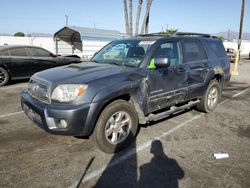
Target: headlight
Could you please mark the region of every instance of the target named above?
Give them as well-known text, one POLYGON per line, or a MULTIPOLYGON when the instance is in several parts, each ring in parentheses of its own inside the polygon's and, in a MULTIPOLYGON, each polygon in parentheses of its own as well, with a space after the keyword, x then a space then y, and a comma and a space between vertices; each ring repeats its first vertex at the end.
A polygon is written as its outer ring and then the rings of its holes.
POLYGON ((74 100, 78 97, 84 94, 87 89, 88 85, 82 84, 63 84, 65 85, 60 85, 54 89, 54 90, 52 94, 51 99, 54 100, 61 102, 69 102, 74 100))

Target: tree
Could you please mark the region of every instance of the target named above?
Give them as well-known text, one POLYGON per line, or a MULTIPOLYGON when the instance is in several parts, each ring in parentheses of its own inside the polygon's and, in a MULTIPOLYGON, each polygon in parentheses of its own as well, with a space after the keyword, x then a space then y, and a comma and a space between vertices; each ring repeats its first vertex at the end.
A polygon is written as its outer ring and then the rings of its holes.
POLYGON ((138 35, 139 29, 139 24, 141 12, 142 4, 143 4, 143 0, 138 0, 137 14, 136 19, 135 31, 135 35, 138 35))
POLYGON ((170 36, 174 34, 179 30, 177 29, 169 28, 171 29, 166 29, 166 31, 162 32, 159 33, 165 36, 170 36))
POLYGON ((129 26, 128 15, 127 4, 127 0, 123 0, 124 11, 125 25, 126 30, 126 34, 129 35, 129 26))
MULTIPOLYGON (((126 33, 127 35, 132 36, 134 35, 133 30, 133 25, 132 4, 133 0, 128 0, 129 10, 129 16, 128 13, 127 0, 123 0, 124 12, 125 23, 126 33)), ((145 34, 148 33, 149 20, 150 10, 152 3, 153 0, 147 0, 146 9, 145 15, 144 18, 141 29, 141 34, 145 34)), ((139 31, 139 24, 141 13, 142 6, 143 4, 143 0, 138 0, 137 14, 136 18, 135 31, 135 35, 137 35, 139 31)))
POLYGON ((14 36, 19 37, 24 37, 26 35, 22 32, 18 32, 14 34, 14 36))
POLYGON ((132 10, 132 0, 129 0, 129 35, 132 36, 133 36, 133 25, 132 10))
POLYGON ((148 33, 148 29, 149 19, 150 11, 152 3, 153 0, 147 0, 146 11, 144 17, 143 24, 142 22, 141 34, 146 34, 148 33))
POLYGON ((223 42, 224 40, 225 42, 225 38, 222 36, 217 37, 223 42))

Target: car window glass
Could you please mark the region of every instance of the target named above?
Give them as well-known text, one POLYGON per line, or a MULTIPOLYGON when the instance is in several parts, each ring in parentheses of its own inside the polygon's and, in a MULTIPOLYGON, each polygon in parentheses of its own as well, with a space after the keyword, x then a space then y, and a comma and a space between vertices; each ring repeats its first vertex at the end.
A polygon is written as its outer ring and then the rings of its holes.
POLYGON ((29 50, 32 56, 37 57, 50 57, 50 55, 51 53, 45 50, 37 48, 29 48, 29 50))
POLYGON ((170 63, 170 65, 174 65, 181 64, 182 62, 180 57, 180 53, 179 46, 178 42, 169 42, 161 44, 159 48, 157 50, 154 55, 154 58, 161 57, 165 57, 169 59, 170 63))
POLYGON ((203 48, 202 47, 198 42, 194 41, 184 41, 183 46, 183 55, 184 61, 185 63, 194 62, 202 61, 207 59, 207 57, 205 53, 203 48))
POLYGON ((14 48, 9 50, 11 56, 28 56, 26 52, 25 48, 14 48))
POLYGON ((102 63, 107 63, 114 64, 122 66, 136 67, 139 66, 148 50, 150 47, 155 41, 144 41, 138 40, 134 39, 136 40, 120 40, 114 41, 110 43, 98 52, 92 59, 92 61, 102 63))
MULTIPOLYGON (((209 47, 217 57, 224 57, 226 56, 225 51, 225 50, 222 43, 218 41, 208 41, 207 43, 209 47)), ((233 49, 229 49, 229 52, 232 53, 233 53, 233 49)))
POLYGON ((2 50, 4 51, 0 51, 0 56, 9 56, 9 51, 7 50, 2 50))

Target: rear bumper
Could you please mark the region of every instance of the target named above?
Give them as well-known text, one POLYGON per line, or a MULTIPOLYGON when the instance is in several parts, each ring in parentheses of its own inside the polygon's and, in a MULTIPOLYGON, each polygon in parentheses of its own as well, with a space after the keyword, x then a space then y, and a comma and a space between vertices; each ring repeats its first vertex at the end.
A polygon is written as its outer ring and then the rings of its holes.
POLYGON ((97 116, 94 112, 98 111, 99 107, 99 103, 93 103, 78 105, 70 105, 72 104, 62 105, 44 104, 35 99, 31 97, 27 91, 21 92, 21 105, 23 110, 28 117, 37 125, 41 128, 50 133, 55 134, 77 136, 88 136, 91 134, 95 124, 97 116), (60 120, 64 120, 67 124, 67 127, 63 127, 60 120))

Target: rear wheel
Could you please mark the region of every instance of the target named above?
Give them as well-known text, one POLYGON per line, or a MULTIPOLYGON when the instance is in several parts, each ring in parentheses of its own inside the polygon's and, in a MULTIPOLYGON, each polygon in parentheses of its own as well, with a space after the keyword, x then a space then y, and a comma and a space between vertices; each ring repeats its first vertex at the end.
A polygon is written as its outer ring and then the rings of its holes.
POLYGON ((210 82, 205 94, 201 100, 201 102, 197 105, 197 109, 199 110, 207 113, 213 111, 216 107, 219 101, 221 94, 221 88, 217 80, 213 80, 210 82))
POLYGON ((94 134, 94 138, 96 143, 101 150, 107 153, 115 153, 129 146, 134 140, 137 131, 138 125, 138 119, 137 114, 133 106, 129 103, 123 100, 118 100, 113 102, 105 108, 99 117, 96 126, 94 134))
POLYGON ((8 83, 9 79, 9 74, 8 73, 4 68, 0 67, 0 87, 6 85, 8 83))

